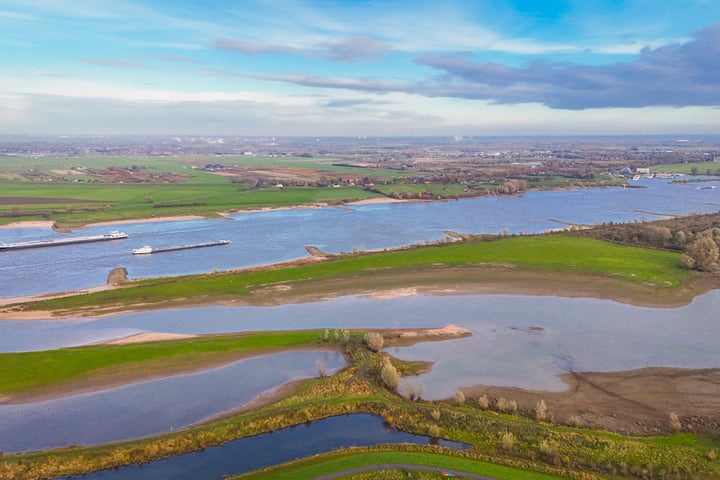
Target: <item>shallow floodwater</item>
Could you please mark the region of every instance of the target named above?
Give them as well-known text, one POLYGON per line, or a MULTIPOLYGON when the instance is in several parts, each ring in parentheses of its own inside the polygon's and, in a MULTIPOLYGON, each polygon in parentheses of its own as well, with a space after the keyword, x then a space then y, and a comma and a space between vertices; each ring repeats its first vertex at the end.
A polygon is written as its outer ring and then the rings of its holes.
MULTIPOLYGON (((430 438, 399 431, 386 426, 379 417, 365 414, 355 414, 335 417, 237 440, 222 446, 211 448, 142 465, 133 465, 76 477, 83 480, 107 480, 116 479, 153 480, 157 479, 172 480, 219 479, 229 475, 235 475, 333 450, 355 446, 408 443, 427 444, 432 442, 430 438)), ((443 447, 461 450, 469 448, 467 444, 442 440, 433 442, 443 447)))
MULTIPOLYGON (((458 201, 356 205, 345 208, 296 209, 236 214, 224 220, 201 220, 127 224, 87 228, 77 231, 75 235, 101 234, 117 228, 129 234, 129 239, 56 247, 0 252, 0 298, 84 288, 104 284, 109 272, 115 267, 126 267, 131 278, 174 275, 222 270, 278 262, 306 256, 305 246, 312 245, 333 253, 367 249, 383 249, 441 239, 445 230, 467 233, 499 233, 505 228, 511 233, 535 233, 566 226, 565 223, 593 224, 608 221, 619 222, 656 219, 663 215, 716 212, 720 206, 720 189, 697 189, 698 185, 707 186, 720 185, 720 181, 697 184, 680 184, 658 179, 645 179, 633 183, 647 188, 592 188, 557 191, 531 192, 522 195, 475 198, 458 201), (202 242, 221 239, 232 240, 230 245, 146 255, 132 255, 131 250, 145 245, 164 246, 202 242)), ((49 229, 14 228, 0 230, 0 242, 31 240, 61 236, 49 229)))
POLYGON ((616 371, 655 366, 694 368, 720 367, 720 351, 717 347, 720 330, 717 313, 720 308, 720 289, 697 297, 688 305, 677 308, 643 308, 600 299, 501 295, 433 296, 418 295, 391 299, 373 299, 354 296, 323 302, 266 307, 209 307, 141 312, 97 319, 0 322, 0 351, 36 350, 80 344, 147 331, 179 333, 209 333, 316 328, 344 328, 437 327, 451 323, 470 329, 472 337, 448 341, 422 343, 412 347, 393 348, 390 353, 404 359, 435 361, 432 372, 410 380, 422 385, 425 399, 450 398, 458 387, 480 384, 503 385, 542 390, 565 390, 565 385, 556 375, 571 371, 616 371))
POLYGON ((88 445, 119 441, 162 433, 205 421, 212 417, 235 409, 254 400, 258 395, 294 379, 317 376, 316 361, 322 360, 330 373, 346 364, 339 353, 322 351, 295 351, 244 359, 225 366, 201 372, 142 382, 98 392, 71 396, 54 400, 14 405, 0 405, 0 450, 7 453, 46 449, 71 445, 88 445))

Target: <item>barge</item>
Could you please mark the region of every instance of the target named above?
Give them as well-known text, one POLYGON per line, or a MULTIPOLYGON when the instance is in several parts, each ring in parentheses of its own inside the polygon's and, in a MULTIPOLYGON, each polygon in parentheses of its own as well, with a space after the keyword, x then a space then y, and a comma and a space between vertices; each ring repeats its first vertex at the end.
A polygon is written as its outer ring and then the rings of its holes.
POLYGON ((84 236, 52 239, 5 243, 0 243, 0 251, 24 249, 56 246, 103 241, 125 239, 129 236, 126 233, 117 231, 111 231, 110 233, 101 235, 84 236))
POLYGON ((136 255, 158 253, 166 252, 189 249, 224 245, 231 243, 229 240, 219 240, 217 241, 207 242, 184 245, 161 247, 157 247, 145 246, 138 248, 132 250, 132 254, 136 255))

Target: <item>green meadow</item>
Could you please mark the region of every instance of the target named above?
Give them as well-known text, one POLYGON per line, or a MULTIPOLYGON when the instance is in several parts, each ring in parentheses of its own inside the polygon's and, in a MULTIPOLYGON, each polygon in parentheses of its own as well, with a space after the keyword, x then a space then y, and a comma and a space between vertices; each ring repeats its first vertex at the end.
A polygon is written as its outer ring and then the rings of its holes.
POLYGON ((695 162, 671 164, 657 165, 650 167, 650 171, 654 173, 673 173, 691 175, 691 174, 696 175, 698 174, 703 175, 720 175, 720 162, 695 162))
POLYGON ((279 267, 236 273, 219 273, 141 280, 121 288, 87 294, 38 301, 21 306, 26 309, 61 311, 88 308, 96 306, 127 308, 137 305, 157 304, 175 299, 202 298, 203 302, 240 295, 245 295, 262 286, 306 280, 354 278, 365 273, 381 272, 387 275, 399 273, 412 273, 413 269, 506 264, 521 270, 543 271, 605 277, 623 282, 630 286, 651 284, 664 289, 680 285, 695 274, 681 267, 679 253, 625 246, 588 238, 582 238, 564 234, 510 237, 492 241, 476 241, 409 248, 387 252, 348 254, 311 264, 279 267))
POLYGON ((48 387, 79 378, 89 380, 106 377, 114 373, 139 372, 146 374, 174 369, 190 368, 205 363, 216 362, 255 352, 288 349, 303 346, 322 345, 323 331, 294 331, 228 335, 207 336, 178 340, 120 345, 102 345, 67 348, 57 350, 10 353, 0 353, 0 393, 9 394, 48 387))

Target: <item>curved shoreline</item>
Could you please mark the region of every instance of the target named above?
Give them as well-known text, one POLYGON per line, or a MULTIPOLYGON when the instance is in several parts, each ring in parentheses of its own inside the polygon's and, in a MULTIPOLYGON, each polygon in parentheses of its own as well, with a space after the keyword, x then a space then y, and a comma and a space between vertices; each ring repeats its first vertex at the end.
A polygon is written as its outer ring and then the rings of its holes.
MULTIPOLYGON (((105 307, 98 306, 70 311, 17 310, 16 307, 32 302, 124 288, 132 288, 135 280, 117 285, 104 285, 80 290, 0 299, 0 320, 57 320, 81 317, 102 317, 133 312, 207 306, 267 306, 324 301, 344 296, 357 295, 380 299, 414 295, 440 296, 455 295, 503 295, 548 296, 571 298, 591 298, 613 301, 640 307, 663 308, 677 308, 688 304, 697 296, 720 288, 720 278, 697 277, 678 287, 659 287, 643 284, 633 284, 607 276, 490 265, 457 266, 416 268, 411 271, 366 271, 361 277, 313 279, 283 282, 260 287, 243 295, 172 299, 162 302, 129 306, 112 305, 105 307)), ((241 273, 304 263, 316 262, 325 257, 310 257, 294 261, 230 271, 225 273, 241 273)))

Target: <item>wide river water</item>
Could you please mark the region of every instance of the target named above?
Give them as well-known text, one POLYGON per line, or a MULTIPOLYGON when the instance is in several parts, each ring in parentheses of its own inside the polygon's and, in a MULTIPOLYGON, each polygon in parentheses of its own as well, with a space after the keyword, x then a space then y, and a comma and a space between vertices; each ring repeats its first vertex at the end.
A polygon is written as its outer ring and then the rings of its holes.
MULTIPOLYGON (((304 247, 311 245, 332 253, 397 247, 444 238, 444 231, 498 234, 504 229, 511 233, 536 233, 551 229, 565 227, 565 223, 588 224, 656 219, 666 215, 715 212, 720 208, 720 188, 698 190, 698 186, 720 186, 720 181, 681 184, 659 179, 642 179, 632 185, 646 188, 592 188, 556 191, 531 192, 515 196, 498 196, 443 202, 421 202, 356 205, 340 208, 312 208, 269 211, 235 214, 224 220, 204 220, 133 223, 114 226, 96 226, 76 231, 72 235, 103 234, 112 229, 119 229, 129 234, 129 239, 65 246, 0 252, 0 298, 71 290, 104 284, 109 272, 115 267, 126 267, 131 278, 164 276, 224 270, 296 259, 308 255, 304 247), (148 244, 155 247, 205 242, 220 239, 232 240, 230 245, 146 255, 132 255, 131 250, 148 244)), ((47 228, 2 228, 0 232, 0 242, 8 242, 63 237, 47 228)))

